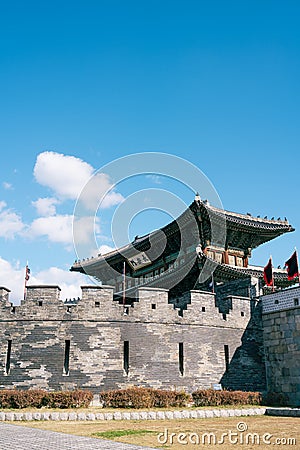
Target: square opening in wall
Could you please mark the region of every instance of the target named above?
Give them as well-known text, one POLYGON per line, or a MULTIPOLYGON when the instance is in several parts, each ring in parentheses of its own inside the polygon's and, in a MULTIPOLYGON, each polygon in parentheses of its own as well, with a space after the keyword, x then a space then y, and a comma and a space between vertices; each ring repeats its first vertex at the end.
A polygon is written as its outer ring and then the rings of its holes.
POLYGON ((95 301, 95 307, 98 307, 99 309, 100 305, 100 301, 95 301))
POLYGON ((294 298, 294 306, 299 306, 299 298, 294 298))
POLYGON ((244 311, 241 311, 241 317, 244 317, 245 315, 244 311))
POLYGON ((39 300, 38 302, 38 306, 42 306, 43 305, 43 301, 39 300))
POLYGON ((156 308, 156 304, 152 304, 151 306, 152 310, 155 310, 156 308))

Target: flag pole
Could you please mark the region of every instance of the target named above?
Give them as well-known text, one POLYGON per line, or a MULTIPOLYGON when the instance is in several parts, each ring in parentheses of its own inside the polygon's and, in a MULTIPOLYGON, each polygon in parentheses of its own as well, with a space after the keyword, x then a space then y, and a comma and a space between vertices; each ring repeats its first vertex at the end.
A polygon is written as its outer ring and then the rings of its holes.
POLYGON ((126 297, 126 263, 124 260, 123 267, 123 306, 125 309, 126 297))
POLYGON ((24 289, 23 296, 24 300, 26 299, 27 287, 27 282, 29 278, 28 275, 28 262, 27 260, 25 269, 24 284, 24 289))
POLYGON ((270 255, 271 262, 272 278, 272 292, 276 291, 275 290, 274 281, 274 275, 273 266, 272 259, 272 255, 270 255))
POLYGON ((297 249, 295 246, 296 257, 298 272, 298 281, 300 287, 300 275, 299 266, 299 262, 297 249))

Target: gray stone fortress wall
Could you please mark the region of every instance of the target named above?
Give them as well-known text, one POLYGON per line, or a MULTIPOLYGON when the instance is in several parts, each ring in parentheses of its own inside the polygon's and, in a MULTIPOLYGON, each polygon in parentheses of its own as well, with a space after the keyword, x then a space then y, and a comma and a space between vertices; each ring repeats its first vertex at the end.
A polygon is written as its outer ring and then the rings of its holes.
POLYGON ((262 297, 263 309, 263 322, 264 342, 266 358, 266 368, 268 384, 268 390, 273 392, 282 393, 286 395, 291 406, 300 406, 300 288, 299 286, 262 297))
MULTIPOLYGON (((161 388, 183 388, 190 391, 200 388, 211 387, 213 383, 222 383, 223 387, 231 389, 265 390, 265 373, 262 348, 262 334, 260 304, 248 296, 228 295, 228 291, 221 295, 200 291, 189 291, 184 301, 178 300, 179 305, 168 303, 168 291, 156 288, 148 289, 139 288, 137 301, 125 308, 114 299, 112 286, 83 286, 81 298, 74 302, 63 303, 60 299, 60 288, 56 286, 32 286, 27 288, 27 296, 20 306, 13 306, 9 301, 9 290, 0 287, 0 387, 60 389, 88 388, 95 392, 134 385, 161 388)), ((243 289, 243 293, 250 293, 253 282, 247 279, 249 289, 243 289)))

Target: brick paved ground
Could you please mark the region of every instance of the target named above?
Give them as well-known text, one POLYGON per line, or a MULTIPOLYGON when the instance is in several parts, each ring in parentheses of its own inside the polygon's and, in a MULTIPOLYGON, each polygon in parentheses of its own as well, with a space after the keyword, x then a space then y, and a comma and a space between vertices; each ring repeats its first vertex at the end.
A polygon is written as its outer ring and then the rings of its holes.
POLYGON ((48 431, 13 425, 5 423, 0 423, 0 450, 69 450, 154 450, 148 447, 143 447, 104 440, 83 437, 48 431))

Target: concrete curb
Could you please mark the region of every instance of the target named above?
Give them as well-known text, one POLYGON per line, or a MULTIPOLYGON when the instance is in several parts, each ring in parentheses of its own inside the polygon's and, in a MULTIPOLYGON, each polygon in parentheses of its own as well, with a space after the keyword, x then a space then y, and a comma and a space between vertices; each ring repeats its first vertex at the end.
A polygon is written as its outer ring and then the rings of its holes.
POLYGON ((74 412, 55 412, 39 411, 30 413, 28 412, 0 412, 0 421, 10 422, 15 421, 94 421, 99 420, 103 421, 116 420, 138 420, 193 419, 205 418, 224 417, 235 417, 259 415, 266 415, 266 408, 250 408, 248 409, 213 409, 166 411, 155 411, 125 412, 94 413, 74 412))

